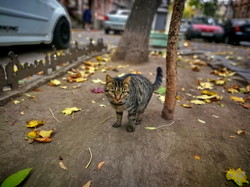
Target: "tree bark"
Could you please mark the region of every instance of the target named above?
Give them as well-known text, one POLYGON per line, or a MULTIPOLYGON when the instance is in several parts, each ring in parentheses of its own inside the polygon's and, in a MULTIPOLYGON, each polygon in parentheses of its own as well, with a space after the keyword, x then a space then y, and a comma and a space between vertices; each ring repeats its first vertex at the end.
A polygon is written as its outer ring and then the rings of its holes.
POLYGON ((148 61, 148 50, 149 36, 153 19, 156 11, 160 4, 162 0, 135 0, 132 9, 131 13, 128 19, 124 33, 118 45, 118 48, 113 56, 112 60, 124 60, 130 62, 138 63, 148 61))
POLYGON ((169 120, 172 120, 174 117, 174 112, 176 103, 177 83, 177 74, 176 65, 177 51, 178 43, 179 35, 178 37, 180 25, 183 12, 185 3, 185 0, 175 0, 174 2, 173 11, 171 19, 169 34, 167 46, 166 67, 167 71, 166 72, 166 85, 167 89, 164 106, 162 112, 162 118, 169 120))

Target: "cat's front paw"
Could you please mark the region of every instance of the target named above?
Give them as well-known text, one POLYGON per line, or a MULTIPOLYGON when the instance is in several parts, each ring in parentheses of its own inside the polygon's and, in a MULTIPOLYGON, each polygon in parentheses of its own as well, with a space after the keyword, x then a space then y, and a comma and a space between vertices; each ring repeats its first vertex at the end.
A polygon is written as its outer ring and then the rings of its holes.
POLYGON ((112 127, 117 128, 121 126, 121 124, 116 123, 112 125, 114 126, 112 127))
POLYGON ((135 129, 132 125, 127 125, 126 128, 128 132, 132 132, 136 130, 135 129))

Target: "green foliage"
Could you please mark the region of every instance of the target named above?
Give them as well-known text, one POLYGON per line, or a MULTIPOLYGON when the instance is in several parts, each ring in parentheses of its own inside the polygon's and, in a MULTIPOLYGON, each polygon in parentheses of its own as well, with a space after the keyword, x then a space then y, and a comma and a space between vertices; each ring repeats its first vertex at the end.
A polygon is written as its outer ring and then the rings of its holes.
POLYGON ((18 172, 13 174, 4 180, 4 181, 1 185, 1 187, 14 187, 18 185, 27 177, 29 173, 32 169, 33 168, 29 168, 19 171, 18 172))

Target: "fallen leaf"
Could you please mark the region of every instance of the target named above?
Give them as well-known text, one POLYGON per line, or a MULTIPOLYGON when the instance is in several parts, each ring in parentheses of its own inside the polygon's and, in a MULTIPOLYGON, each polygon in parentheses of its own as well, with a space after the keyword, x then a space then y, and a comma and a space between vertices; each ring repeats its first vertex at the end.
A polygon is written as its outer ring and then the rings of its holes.
POLYGON ((92 182, 90 179, 86 184, 83 185, 83 187, 90 187, 92 182))
POLYGON ((189 102, 195 104, 200 105, 205 104, 205 102, 200 100, 192 100, 189 102))
POLYGON ((250 109, 250 105, 249 104, 245 104, 241 106, 245 108, 247 109, 250 109))
POLYGON ((51 86, 57 86, 61 85, 61 82, 59 80, 53 79, 55 80, 51 80, 49 84, 51 86))
POLYGON ((28 138, 33 139, 37 137, 38 135, 37 131, 32 131, 28 133, 27 136, 28 138))
POLYGON ((97 169, 101 169, 105 162, 103 161, 101 162, 99 162, 97 168, 97 169))
POLYGON ((180 105, 183 106, 185 108, 192 108, 192 106, 190 105, 184 104, 180 105))
POLYGON ((158 96, 160 97, 158 98, 161 102, 162 103, 166 102, 165 101, 165 95, 160 95, 162 96, 158 96))
POLYGON ((161 87, 159 88, 154 92, 162 95, 165 95, 166 91, 166 87, 161 87))
POLYGON ((194 157, 196 160, 200 160, 201 159, 200 156, 196 155, 194 155, 194 157))
POLYGON ((209 82, 200 82, 198 87, 197 88, 201 90, 208 89, 210 90, 214 88, 214 86, 213 88, 214 84, 209 82))
POLYGON ((201 94, 202 93, 204 95, 210 95, 208 96, 219 95, 217 93, 212 91, 206 90, 202 90, 201 94))
POLYGON ((60 161, 59 164, 60 167, 65 170, 68 170, 68 168, 66 167, 62 161, 60 161))
POLYGON ((154 127, 144 127, 145 129, 150 130, 156 130, 158 128, 154 127))
POLYGON ((237 132, 236 132, 238 135, 245 134, 245 131, 243 130, 237 130, 237 132))
POLYGON ((237 89, 233 88, 229 88, 226 90, 230 93, 234 94, 239 92, 237 89))
POLYGON ((241 170, 241 168, 236 169, 238 170, 232 169, 228 169, 230 170, 226 171, 226 179, 229 180, 233 180, 238 186, 242 186, 244 182, 245 183, 249 184, 249 182, 247 179, 247 176, 245 172, 241 170))
POLYGON ((66 115, 70 115, 74 112, 76 112, 82 110, 76 107, 71 107, 73 108, 66 108, 61 112, 66 115))
POLYGON ((95 88, 90 91, 93 93, 104 93, 104 89, 102 88, 95 88))
POLYGON ((98 106, 105 107, 107 106, 103 104, 101 104, 98 106))
POLYGON ((236 138, 236 136, 232 135, 228 136, 231 138, 236 138))
POLYGON ((237 102, 241 103, 245 103, 245 100, 243 98, 235 96, 231 96, 230 99, 237 102))
POLYGON ((106 82, 101 80, 102 79, 93 79, 92 82, 95 83, 106 84, 106 82))
POLYGON ((28 124, 25 126, 31 128, 40 126, 45 124, 47 122, 36 120, 32 120, 26 123, 28 124))
POLYGON ((67 89, 67 86, 60 86, 60 88, 65 89, 67 89))
POLYGON ((204 120, 198 119, 199 122, 205 124, 206 122, 204 120))
POLYGON ((34 138, 33 140, 40 142, 47 143, 52 141, 52 139, 48 137, 44 137, 46 138, 34 138))
POLYGON ((15 104, 19 104, 21 102, 18 100, 14 100, 13 103, 15 104))
POLYGON ((29 174, 32 169, 33 168, 26 168, 28 169, 21 170, 11 175, 5 179, 1 185, 1 187, 14 187, 19 185, 29 174))
POLYGON ((38 134, 42 137, 44 138, 51 137, 51 135, 53 132, 53 130, 47 130, 49 131, 44 130, 40 130, 38 134))

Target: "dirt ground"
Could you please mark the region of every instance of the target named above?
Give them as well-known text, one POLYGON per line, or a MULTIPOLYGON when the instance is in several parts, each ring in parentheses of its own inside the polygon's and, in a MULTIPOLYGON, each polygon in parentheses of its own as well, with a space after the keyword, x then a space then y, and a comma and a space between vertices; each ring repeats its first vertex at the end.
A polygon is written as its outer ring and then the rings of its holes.
MULTIPOLYGON (((112 128, 115 113, 109 104, 103 93, 95 94, 89 90, 104 86, 90 81, 98 78, 104 80, 106 73, 99 71, 92 75, 89 81, 82 83, 69 83, 61 78, 57 79, 69 88, 63 89, 46 84, 40 87, 40 92, 33 91, 28 93, 37 99, 28 98, 25 94, 17 99, 22 102, 16 105, 11 101, 4 106, 0 108, 0 140, 1 144, 0 159, 1 170, 0 175, 0 182, 13 173, 26 168, 33 168, 29 176, 22 184, 26 187, 82 187, 87 181, 92 181, 91 187, 164 187, 168 186, 181 187, 210 187, 237 186, 231 181, 227 181, 224 172, 230 168, 242 168, 250 177, 250 122, 250 110, 244 108, 238 103, 230 99, 231 94, 226 92, 223 86, 215 86, 215 90, 223 98, 221 102, 215 102, 202 105, 198 105, 187 103, 195 96, 200 95, 201 91, 197 89, 197 79, 205 80, 209 78, 217 79, 218 76, 210 74, 211 68, 207 66, 200 67, 201 72, 193 72, 188 62, 180 61, 178 65, 178 95, 182 98, 177 101, 175 113, 175 122, 170 126, 171 121, 166 121, 161 118, 161 113, 163 106, 157 95, 153 96, 144 115, 142 124, 137 126, 135 132, 129 133, 125 130, 126 117, 124 117, 122 128, 112 128), (27 121, 34 119, 46 121, 45 125, 37 128, 46 130, 55 129, 50 143, 43 143, 35 142, 30 144, 25 140, 26 134, 31 130, 25 127, 27 121), (60 112, 67 107, 77 107, 83 109, 72 116, 66 116, 60 112), (93 157, 89 167, 85 168, 90 158, 89 148, 91 149, 93 157), (157 127, 167 125, 156 130, 148 130, 143 127, 157 127), (59 162, 63 162, 68 169, 64 170, 59 166, 59 162), (185 103, 192 105, 192 108, 185 108, 180 105, 185 103), (105 162, 101 169, 96 169, 101 160, 105 162), (49 109, 50 108, 57 119, 61 121, 60 123, 55 120, 49 109), (246 133, 240 135, 236 133, 240 129, 246 133), (73 89, 76 85, 81 87, 73 89), (199 120, 206 122, 202 124, 199 120)), ((120 72, 106 71, 113 76, 123 73, 128 73, 131 69, 141 72, 152 81, 154 80, 156 67, 160 66, 165 70, 165 59, 160 56, 150 57, 150 62, 139 65, 131 65, 125 68, 117 68, 120 72)), ((241 87, 246 86, 230 77, 227 87, 237 84, 241 87)), ((107 62, 106 64, 115 67, 121 63, 107 62)), ((236 96, 247 97, 244 93, 236 96)), ((165 78, 163 84, 165 87, 165 78)))

